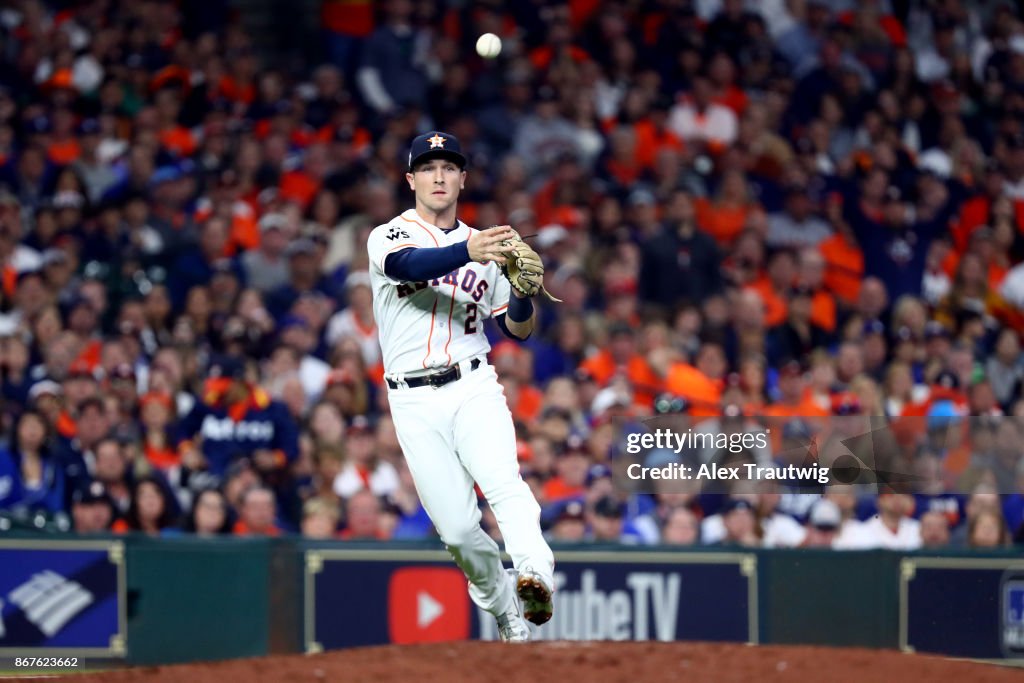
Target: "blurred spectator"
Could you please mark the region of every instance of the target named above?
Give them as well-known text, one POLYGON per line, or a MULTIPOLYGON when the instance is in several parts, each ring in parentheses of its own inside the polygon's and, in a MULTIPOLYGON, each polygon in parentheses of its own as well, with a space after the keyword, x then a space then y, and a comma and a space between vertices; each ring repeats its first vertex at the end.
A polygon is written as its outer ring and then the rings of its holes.
POLYGON ((964 547, 969 545, 969 530, 972 526, 974 519, 984 513, 995 515, 1002 517, 1002 509, 1000 496, 992 485, 988 483, 979 483, 970 494, 964 507, 965 523, 958 526, 951 535, 950 544, 956 547, 964 547))
POLYGON ((585 541, 587 530, 585 510, 583 503, 577 500, 571 499, 560 505, 547 535, 552 541, 573 542, 585 541))
POLYGON ((297 430, 282 404, 271 399, 262 388, 251 386, 247 379, 246 368, 241 360, 224 355, 211 365, 203 401, 195 406, 182 422, 180 432, 184 442, 180 447, 191 468, 205 467, 215 476, 223 476, 230 461, 239 457, 251 458, 257 470, 267 472, 283 467, 297 456, 297 430), (197 436, 201 438, 198 445, 189 441, 197 436))
MULTIPOLYGON (((700 198, 695 203, 697 224, 706 232, 715 238, 720 247, 726 248, 735 246, 741 234, 748 229, 753 230, 750 234, 760 246, 761 240, 758 228, 759 222, 762 218, 761 208, 753 198, 750 186, 744 175, 736 169, 723 173, 718 190, 712 198, 700 198)), ((743 266, 754 265, 741 262, 736 265, 743 266)))
POLYGON ((275 520, 276 512, 276 498, 274 493, 271 489, 260 486, 255 486, 246 490, 241 496, 237 519, 232 530, 235 535, 276 536, 280 535, 282 530, 278 527, 275 520))
POLYGON ((142 477, 134 481, 131 491, 131 501, 123 519, 117 521, 112 528, 116 532, 135 531, 154 536, 158 536, 174 530, 176 523, 176 507, 170 493, 162 482, 155 477, 142 477))
POLYGON ((213 536, 231 533, 232 527, 232 521, 227 502, 223 494, 216 489, 203 489, 196 494, 190 513, 186 518, 184 528, 186 532, 194 533, 199 536, 213 536))
POLYGON ((761 545, 761 539, 758 521, 754 506, 748 500, 741 498, 735 498, 727 501, 723 507, 721 514, 722 525, 724 533, 717 542, 711 542, 712 545, 736 545, 750 547, 756 547, 761 545))
POLYGON ((612 496, 605 496, 594 502, 587 516, 591 533, 589 540, 601 543, 613 542, 617 543, 623 541, 626 537, 623 533, 623 521, 625 513, 625 505, 612 496))
POLYGON ((533 112, 523 117, 518 126, 513 151, 525 164, 527 176, 535 176, 551 169, 559 158, 574 159, 577 152, 576 131, 572 123, 562 115, 560 99, 555 88, 549 85, 543 85, 535 92, 533 112))
POLYGON ((710 79, 699 73, 694 78, 689 98, 675 105, 669 115, 668 126, 671 131, 688 144, 703 145, 714 151, 719 151, 733 142, 737 135, 738 123, 736 115, 730 108, 713 102, 713 87, 710 79))
POLYGON ((161 471, 166 471, 180 465, 180 457, 174 443, 172 431, 173 410, 172 397, 165 393, 150 392, 144 395, 138 400, 142 432, 143 452, 149 463, 161 471))
MULTIPOLYGON (((63 439, 58 440, 59 448, 59 457, 63 464, 64 471, 69 483, 76 487, 90 478, 89 460, 95 462, 96 456, 95 451, 99 441, 107 435, 110 429, 110 422, 103 402, 93 393, 73 406, 76 412, 71 415, 58 414, 53 422, 54 428, 60 430, 63 425, 68 433, 63 434, 63 439)), ((75 375, 82 381, 93 383, 90 392, 98 391, 94 376, 90 371, 85 378, 82 374, 75 375)), ((109 491, 116 499, 125 498, 120 492, 116 493, 109 491)), ((65 393, 73 393, 71 387, 65 386, 65 393)))
POLYGON ((660 540, 661 544, 682 546, 697 545, 700 541, 700 524, 695 514, 686 507, 677 507, 670 510, 663 526, 660 540))
POLYGON ((762 491, 758 496, 756 507, 762 531, 762 546, 767 547, 796 547, 803 543, 806 533, 805 529, 789 515, 779 511, 778 507, 781 500, 781 494, 775 490, 774 485, 769 484, 761 487, 762 491))
POLYGON ((812 212, 814 208, 806 187, 795 184, 785 188, 785 202, 783 210, 769 215, 766 242, 768 246, 776 248, 800 248, 817 246, 831 235, 831 231, 827 223, 812 212))
POLYGON ((340 510, 337 500, 316 497, 307 500, 303 506, 301 532, 304 537, 318 539, 335 538, 340 518, 340 510))
POLYGON ((268 213, 259 220, 260 242, 258 249, 247 251, 240 257, 247 285, 264 294, 286 285, 290 273, 285 253, 289 238, 287 218, 282 214, 268 213))
POLYGON ((586 476, 588 469, 588 460, 583 441, 578 437, 574 437, 568 440, 565 451, 559 455, 555 464, 555 476, 548 479, 544 486, 543 495, 545 500, 553 502, 581 496, 585 491, 586 476))
POLYGON ((65 510, 65 474, 60 464, 51 452, 48 443, 48 425, 40 413, 26 411, 18 419, 14 429, 14 438, 9 449, 0 452, 0 507, 13 509, 40 510, 53 513, 65 510))
POLYGON ((968 523, 967 548, 997 548, 1009 545, 1010 537, 1005 522, 1000 514, 988 511, 984 511, 971 518, 968 523))
POLYGON ((914 550, 922 544, 919 522, 910 517, 914 506, 913 498, 907 494, 881 493, 876 498, 878 512, 868 520, 853 526, 847 525, 833 545, 838 549, 883 548, 901 550, 914 550))
POLYGON ((380 499, 373 493, 364 489, 353 494, 346 501, 344 514, 345 526, 340 535, 341 539, 352 540, 387 540, 388 536, 384 529, 383 512, 380 499))
POLYGON ((832 548, 842 521, 840 509, 833 501, 823 499, 816 502, 811 508, 806 527, 806 534, 800 545, 804 547, 832 548))
POLYGON ((94 478, 102 484, 113 501, 119 513, 123 515, 127 513, 133 502, 133 475, 121 444, 111 436, 103 437, 94 447, 94 478))
POLYGON ((346 462, 334 481, 334 490, 337 495, 347 499, 359 490, 370 490, 375 496, 387 496, 393 493, 399 486, 398 474, 394 466, 376 454, 375 447, 374 434, 367 420, 362 417, 357 417, 350 426, 346 434, 346 462))
POLYGON ((362 53, 362 63, 356 75, 362 97, 380 115, 393 114, 398 108, 413 106, 424 101, 429 83, 427 71, 431 38, 430 33, 413 23, 414 4, 409 0, 389 0, 384 7, 385 21, 366 38, 362 53))
POLYGON ((430 537, 433 533, 433 525, 418 497, 412 477, 407 464, 403 457, 396 466, 399 482, 398 487, 387 496, 388 501, 397 517, 395 527, 392 533, 392 538, 421 538, 430 537))
POLYGON ((109 531, 116 515, 115 507, 101 482, 95 481, 84 485, 73 492, 71 496, 71 506, 72 528, 76 534, 85 534, 104 533, 109 531))
POLYGON ((361 271, 348 274, 345 285, 348 306, 330 318, 325 329, 325 342, 333 349, 342 338, 353 338, 357 340, 366 366, 372 367, 381 362, 381 353, 377 338, 377 329, 373 313, 369 277, 366 272, 361 271))
POLYGON ((929 511, 921 516, 920 520, 921 547, 928 549, 940 549, 948 547, 950 539, 950 524, 946 515, 937 511, 929 511))
POLYGON ((679 303, 703 301, 707 296, 720 293, 722 286, 720 268, 721 257, 715 242, 696 226, 692 198, 686 191, 676 190, 666 206, 665 224, 661 232, 643 243, 643 259, 640 281, 640 298, 667 311, 679 303))

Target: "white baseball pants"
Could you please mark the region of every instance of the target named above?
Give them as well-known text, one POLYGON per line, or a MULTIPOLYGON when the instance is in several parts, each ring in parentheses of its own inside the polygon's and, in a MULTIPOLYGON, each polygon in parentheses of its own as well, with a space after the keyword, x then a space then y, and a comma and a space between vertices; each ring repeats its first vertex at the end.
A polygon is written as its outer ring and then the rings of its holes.
POLYGON ((510 607, 515 596, 500 559, 499 547, 480 527, 481 516, 474 487, 475 480, 494 513, 507 550, 516 569, 530 567, 553 587, 553 555, 540 529, 540 508, 526 482, 520 478, 513 421, 494 368, 485 362, 472 372, 467 361, 462 362, 462 377, 439 388, 425 387, 389 389, 389 401, 397 435, 423 505, 443 541, 470 583, 469 594, 476 605, 498 616, 510 607))

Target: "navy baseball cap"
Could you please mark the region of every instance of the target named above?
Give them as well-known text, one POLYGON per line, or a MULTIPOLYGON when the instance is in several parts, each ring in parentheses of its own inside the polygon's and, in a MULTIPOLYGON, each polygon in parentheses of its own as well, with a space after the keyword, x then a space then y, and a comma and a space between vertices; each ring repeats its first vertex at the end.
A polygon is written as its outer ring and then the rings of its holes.
POLYGON ((431 131, 415 138, 410 147, 408 167, 411 172, 416 164, 431 158, 443 158, 452 160, 461 168, 465 168, 467 164, 467 158, 462 154, 460 144, 457 138, 450 134, 438 131, 431 131))
POLYGON ((208 369, 208 374, 210 378, 220 378, 245 379, 246 370, 244 361, 234 356, 228 355, 221 355, 211 360, 208 369))

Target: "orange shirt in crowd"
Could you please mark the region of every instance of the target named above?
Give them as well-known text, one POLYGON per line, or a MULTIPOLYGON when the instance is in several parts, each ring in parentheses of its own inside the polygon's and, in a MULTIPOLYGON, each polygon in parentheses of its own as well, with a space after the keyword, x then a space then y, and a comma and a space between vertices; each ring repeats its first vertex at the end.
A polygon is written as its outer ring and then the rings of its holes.
POLYGON ((738 117, 743 115, 748 103, 748 97, 744 91, 734 85, 729 85, 714 101, 718 104, 732 109, 738 117))
POLYGON ((4 293, 6 297, 10 298, 14 296, 17 282, 17 270, 9 263, 3 264, 2 277, 2 284, 4 293))
MULTIPOLYGON (((533 66, 540 71, 546 71, 550 65, 555 56, 555 52, 552 47, 545 45, 532 50, 529 55, 529 59, 533 66)), ((569 57, 576 63, 579 64, 590 61, 590 56, 585 50, 571 44, 568 48, 569 57)))
POLYGON ((92 371, 100 364, 103 341, 96 339, 89 341, 74 362, 80 362, 86 364, 92 371))
MULTIPOLYGON (((352 137, 351 144, 354 151, 358 154, 366 153, 372 144, 372 137, 367 129, 360 127, 356 127, 352 132, 352 137)), ((333 141, 337 133, 338 127, 331 124, 327 124, 315 132, 315 140, 319 142, 329 143, 333 141)))
MULTIPOLYGON (((224 256, 231 256, 241 249, 243 251, 259 247, 260 239, 256 213, 247 202, 240 200, 235 202, 232 208, 232 219, 230 228, 229 237, 224 256)), ((194 215, 194 220, 198 223, 203 223, 212 213, 212 204, 209 199, 203 198, 199 202, 194 215)))
POLYGON ((230 76, 225 75, 218 85, 218 94, 231 101, 250 104, 254 101, 256 94, 256 89, 254 83, 240 83, 230 76))
POLYGON ((159 140, 163 148, 175 155, 181 157, 191 156, 196 152, 197 144, 195 137, 189 129, 182 126, 172 126, 161 131, 159 135, 159 140))
POLYGON ((320 189, 320 183, 301 170, 292 170, 282 175, 279 186, 279 194, 282 199, 297 201, 303 207, 307 207, 320 189))
POLYGON ((143 443, 143 452, 147 460, 155 467, 162 470, 167 470, 180 464, 181 460, 180 455, 176 449, 168 443, 163 448, 158 448, 148 443, 143 443))
MULTIPOLYGON (((555 216, 555 196, 558 185, 556 180, 550 180, 540 187, 534 196, 533 203, 533 208, 538 226, 558 222, 555 216)), ((460 205, 460 211, 462 211, 461 203, 460 205)))
MULTIPOLYGON (((927 425, 927 416, 934 403, 941 401, 951 401, 958 413, 964 415, 969 414, 969 405, 966 395, 960 391, 936 386, 932 386, 928 398, 906 405, 903 409, 899 420, 893 422, 899 422, 904 430, 914 430, 921 434, 925 432, 927 425)), ((948 462, 944 466, 945 470, 953 471, 948 462)))
POLYGON ((532 423, 539 416, 544 400, 543 392, 531 384, 521 384, 518 391, 518 397, 515 406, 512 406, 511 412, 516 420, 528 423, 532 423))
POLYGON ((658 130, 650 120, 644 118, 633 125, 636 143, 636 163, 643 168, 652 168, 655 164, 658 152, 663 149, 672 149, 681 152, 685 146, 683 142, 677 135, 666 129, 658 130))
POLYGON ((637 164, 634 156, 633 160, 628 163, 623 163, 613 159, 608 159, 604 164, 610 176, 622 186, 627 187, 632 185, 638 181, 644 168, 637 164))
POLYGON ((71 439, 75 437, 77 433, 77 424, 73 417, 65 410, 62 410, 58 417, 56 425, 56 431, 62 436, 66 438, 71 439))
POLYGON ((576 31, 583 29, 585 24, 594 14, 600 6, 600 0, 569 0, 570 22, 576 31))
POLYGON ((814 418, 823 420, 829 416, 830 412, 822 408, 814 398, 812 389, 807 388, 799 402, 794 404, 778 402, 765 406, 760 413, 767 418, 767 426, 771 427, 770 436, 773 452, 779 452, 782 448, 783 428, 789 420, 799 418, 803 419, 814 418))
POLYGON ((373 0, 322 0, 320 14, 321 26, 328 31, 344 35, 356 37, 367 37, 373 32, 374 23, 373 0))
POLYGON ((258 535, 276 537, 281 535, 281 530, 275 526, 258 534, 254 534, 247 526, 243 520, 237 520, 232 528, 232 533, 239 536, 258 535))
MULTIPOLYGON (((927 414, 933 402, 938 399, 931 399, 911 404, 905 407, 900 417, 893 420, 891 428, 897 433, 910 440, 923 438, 927 430, 927 414)), ((969 468, 972 457, 972 451, 970 444, 969 432, 965 426, 962 441, 948 449, 943 458, 942 468, 945 475, 950 478, 951 483, 969 468)), ((966 415, 968 411, 966 399, 953 400, 960 412, 966 415)))
POLYGON ((569 498, 585 496, 586 490, 586 486, 575 487, 567 485, 561 477, 556 476, 548 480, 543 486, 544 497, 548 502, 552 502, 569 498))
POLYGON ((837 323, 836 302, 834 297, 829 292, 822 290, 815 292, 812 298, 811 309, 811 322, 829 333, 834 332, 837 323))
POLYGON ((764 306, 766 327, 772 327, 784 323, 788 315, 788 307, 785 299, 776 290, 767 276, 762 276, 744 288, 759 294, 764 306))
POLYGON ((695 367, 686 363, 676 363, 669 368, 665 382, 665 388, 669 393, 686 399, 690 404, 689 415, 696 417, 713 417, 720 414, 721 382, 708 377, 695 367))
POLYGON ((825 269, 824 282, 826 288, 836 295, 838 299, 848 304, 853 304, 857 301, 864 272, 864 257, 863 253, 857 244, 848 240, 840 234, 835 234, 819 244, 819 250, 825 261, 825 269))
POLYGON ((987 223, 991 204, 990 199, 982 194, 965 200, 961 207, 959 219, 951 228, 951 233, 956 251, 961 253, 967 250, 971 235, 979 228, 987 223))
POLYGON ((80 145, 75 138, 70 138, 62 141, 54 141, 47 147, 47 154, 48 158, 53 164, 61 166, 67 165, 72 163, 78 159, 81 153, 80 145))
MULTIPOLYGON (((364 536, 355 537, 350 529, 345 529, 337 534, 337 538, 344 540, 353 540, 368 539, 364 536)), ((374 532, 373 540, 385 541, 390 539, 390 535, 382 530, 379 529, 374 532)))
MULTIPOLYGON (((889 14, 878 16, 876 24, 887 37, 894 47, 907 47, 907 39, 906 32, 901 22, 896 16, 889 14)), ((841 13, 836 17, 837 22, 845 26, 854 26, 856 21, 856 13, 852 9, 841 13)))
POLYGON ((587 358, 580 364, 579 368, 588 372, 601 387, 608 384, 618 371, 624 371, 634 390, 634 404, 649 407, 653 405, 654 398, 664 390, 664 381, 653 370, 642 355, 634 354, 624 366, 618 366, 608 349, 587 358))
MULTIPOLYGON (((1001 264, 994 262, 988 263, 987 274, 987 282, 990 289, 994 291, 998 290, 1009 269, 1001 264)), ((961 258, 963 252, 952 249, 951 248, 941 263, 941 270, 954 282, 958 268, 961 258)))
POLYGON ((1024 200, 1016 200, 1014 203, 1014 208, 1015 220, 1018 231, 1024 235, 1024 200))
POLYGON ((700 228, 712 236, 722 247, 729 247, 743 230, 752 209, 749 205, 735 206, 728 206, 718 205, 702 197, 695 200, 696 221, 700 228))

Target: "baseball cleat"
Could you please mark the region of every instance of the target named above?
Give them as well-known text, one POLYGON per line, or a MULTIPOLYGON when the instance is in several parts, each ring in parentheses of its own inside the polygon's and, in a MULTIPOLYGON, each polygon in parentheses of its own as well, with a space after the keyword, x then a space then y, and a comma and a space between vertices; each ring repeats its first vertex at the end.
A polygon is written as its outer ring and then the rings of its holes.
POLYGON ((541 625, 550 620, 553 612, 552 595, 552 590, 538 574, 531 569, 525 567, 519 574, 516 583, 516 593, 522 601, 525 618, 533 624, 541 625))
MULTIPOLYGON (((499 635, 501 642, 529 642, 531 638, 529 628, 524 618, 521 604, 517 597, 513 597, 511 608, 503 614, 496 617, 499 635)), ((512 582, 516 579, 515 570, 508 570, 512 582)))

